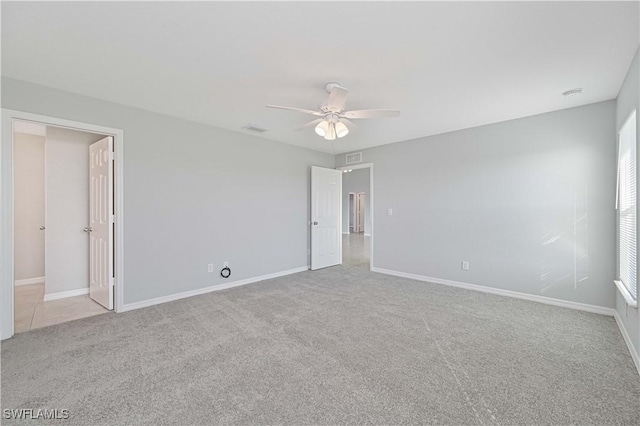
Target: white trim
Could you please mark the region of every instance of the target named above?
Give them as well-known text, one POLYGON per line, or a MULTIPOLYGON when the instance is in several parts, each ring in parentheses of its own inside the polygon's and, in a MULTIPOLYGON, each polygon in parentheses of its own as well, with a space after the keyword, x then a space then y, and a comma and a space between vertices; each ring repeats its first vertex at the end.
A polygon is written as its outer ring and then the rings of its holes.
POLYGON ((380 268, 373 268, 372 271, 388 275, 428 282, 483 292, 503 296, 527 300, 551 305, 610 316, 614 316, 616 309, 569 301, 542 296, 495 288, 479 285, 460 282, 432 277, 425 276, 407 273, 380 268))
POLYGON ((624 299, 627 305, 633 308, 637 308, 638 306, 637 300, 634 300, 632 296, 624 284, 619 280, 614 280, 614 283, 617 289, 621 295, 624 299))
POLYGON ((28 285, 42 283, 45 281, 45 277, 34 277, 36 278, 23 279, 19 280, 15 280, 14 285, 17 286, 28 285))
POLYGON ((199 295, 240 286, 257 282, 284 276, 301 272, 308 271, 309 267, 305 266, 292 269, 245 279, 232 282, 219 284, 194 290, 174 294, 155 298, 138 302, 130 303, 123 306, 123 312, 147 307, 199 295))
POLYGON ((48 125, 101 134, 114 137, 115 149, 115 158, 116 224, 115 247, 116 255, 115 312, 121 312, 124 304, 124 210, 123 206, 124 198, 124 132, 120 129, 76 121, 2 108, 2 141, 0 147, 0 235, 2 235, 0 243, 0 298, 0 339, 10 338, 14 333, 14 295, 13 230, 13 120, 30 121, 48 125))
POLYGON ((619 328, 625 342, 631 355, 632 360, 639 374, 640 374, 640 357, 636 351, 633 345, 630 337, 626 329, 623 324, 623 322, 617 310, 614 313, 614 317, 617 324, 619 328))
POLYGON ((85 288, 81 289, 74 290, 47 294, 44 295, 44 302, 48 301, 61 299, 71 297, 79 296, 89 294, 89 288, 85 288))
POLYGON ((351 233, 349 232, 342 232, 343 235, 348 235, 351 233))
POLYGON ((373 163, 359 163, 361 164, 357 164, 345 166, 336 167, 336 169, 341 170, 351 170, 367 168, 371 168, 373 167, 373 163))
POLYGON ((365 236, 371 237, 371 233, 367 234, 368 233, 364 233, 364 237, 365 236))

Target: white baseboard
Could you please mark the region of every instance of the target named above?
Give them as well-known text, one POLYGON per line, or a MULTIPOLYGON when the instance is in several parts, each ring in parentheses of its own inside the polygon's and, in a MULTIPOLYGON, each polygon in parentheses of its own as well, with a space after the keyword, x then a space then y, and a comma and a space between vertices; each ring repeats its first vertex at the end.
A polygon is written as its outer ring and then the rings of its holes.
POLYGON ((89 288, 80 289, 62 292, 47 294, 44 295, 44 302, 48 301, 61 299, 71 297, 89 294, 89 288))
POLYGON ((305 271, 306 271, 310 268, 307 266, 292 269, 264 275, 236 281, 232 282, 219 284, 203 288, 151 299, 133 303, 125 304, 120 312, 124 312, 151 306, 190 297, 249 284, 305 271))
POLYGON ((42 283, 45 281, 45 277, 34 277, 36 278, 23 279, 14 281, 15 286, 28 285, 42 283))
POLYGON ((344 232, 341 234, 348 235, 351 233, 349 232, 344 232))
POLYGON ((369 236, 370 238, 371 234, 369 233, 364 233, 364 236, 369 236))
POLYGON ((621 318, 616 310, 614 314, 614 317, 623 337, 626 344, 630 353, 634 364, 639 374, 640 374, 640 357, 633 346, 630 338, 621 318))
POLYGON ((614 316, 616 309, 580 303, 536 295, 478 285, 431 277, 380 268, 372 268, 372 271, 384 274, 422 281, 467 289, 503 296, 521 299, 588 312, 610 316, 614 316))

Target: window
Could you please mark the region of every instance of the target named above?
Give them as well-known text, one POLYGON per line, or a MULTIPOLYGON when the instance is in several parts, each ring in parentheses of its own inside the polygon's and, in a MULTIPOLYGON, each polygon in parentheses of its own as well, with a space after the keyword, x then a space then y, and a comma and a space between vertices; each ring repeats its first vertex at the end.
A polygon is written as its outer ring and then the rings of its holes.
POLYGON ((616 284, 629 305, 637 306, 637 244, 636 240, 637 230, 637 198, 636 183, 637 179, 636 166, 636 111, 634 111, 624 124, 619 133, 618 172, 618 184, 617 203, 619 228, 618 233, 618 253, 619 261, 618 268, 619 272, 616 284))

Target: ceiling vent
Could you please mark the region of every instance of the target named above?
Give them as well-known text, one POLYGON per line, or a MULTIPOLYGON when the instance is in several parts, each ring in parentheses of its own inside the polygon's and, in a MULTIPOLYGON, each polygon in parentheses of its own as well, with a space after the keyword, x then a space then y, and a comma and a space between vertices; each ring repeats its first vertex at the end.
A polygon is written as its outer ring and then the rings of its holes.
POLYGON ((362 152, 357 152, 359 153, 355 153, 347 154, 346 157, 346 164, 353 164, 358 163, 362 161, 362 152))
POLYGON ((566 97, 571 97, 576 96, 581 94, 583 89, 581 88, 576 88, 563 92, 562 95, 566 97))
POLYGON ((267 131, 267 129, 260 127, 256 125, 250 124, 248 124, 242 127, 245 131, 246 130, 258 133, 263 133, 267 131))

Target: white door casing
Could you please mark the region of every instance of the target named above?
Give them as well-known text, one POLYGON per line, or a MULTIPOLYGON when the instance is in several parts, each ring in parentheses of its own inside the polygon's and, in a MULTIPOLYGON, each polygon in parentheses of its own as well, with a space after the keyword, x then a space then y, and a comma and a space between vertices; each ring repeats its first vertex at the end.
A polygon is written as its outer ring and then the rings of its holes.
POLYGON ((313 166, 311 170, 311 270, 342 264, 342 221, 341 217, 342 207, 342 171, 313 166))
POLYGON ((90 297, 106 308, 112 310, 114 301, 114 260, 113 256, 114 216, 113 179, 113 137, 106 137, 90 146, 90 219, 89 223, 90 247, 90 290, 90 297))

